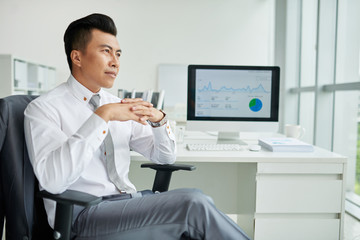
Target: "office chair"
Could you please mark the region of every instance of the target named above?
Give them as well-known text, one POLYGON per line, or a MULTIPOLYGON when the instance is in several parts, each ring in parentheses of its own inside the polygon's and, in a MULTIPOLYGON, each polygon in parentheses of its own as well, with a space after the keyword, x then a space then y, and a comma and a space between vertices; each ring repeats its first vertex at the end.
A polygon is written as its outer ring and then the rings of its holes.
MULTIPOLYGON (((62 239, 69 240, 71 228, 73 205, 89 206, 101 202, 102 198, 79 192, 68 190, 61 194, 51 194, 45 191, 39 191, 38 183, 33 171, 28 155, 24 137, 24 111, 29 102, 36 98, 36 96, 20 95, 0 99, 0 207, 0 239, 2 236, 2 231, 5 219, 6 230, 5 231, 6 240, 15 240, 62 239), (48 198, 57 201, 55 224, 54 230, 48 225, 46 213, 44 207, 42 198, 48 198)), ((168 190, 172 172, 179 170, 195 170, 194 166, 176 164, 172 165, 159 165, 148 163, 141 166, 151 168, 156 170, 156 174, 152 190, 161 192, 168 190)))

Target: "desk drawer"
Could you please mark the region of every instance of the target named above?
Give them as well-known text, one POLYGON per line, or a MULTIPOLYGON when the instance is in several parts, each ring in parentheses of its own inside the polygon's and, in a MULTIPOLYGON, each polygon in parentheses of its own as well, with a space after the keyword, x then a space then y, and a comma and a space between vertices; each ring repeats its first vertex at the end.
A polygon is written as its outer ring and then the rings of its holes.
POLYGON ((258 177, 256 184, 256 212, 259 213, 341 213, 342 189, 342 180, 322 178, 317 179, 315 176, 304 176, 298 176, 294 177, 290 176, 258 177))
POLYGON ((255 230, 254 239, 259 240, 299 240, 339 240, 340 219, 296 219, 290 218, 286 219, 282 218, 279 219, 275 218, 268 218, 264 219, 255 219, 255 230))
POLYGON ((260 174, 276 173, 277 174, 343 174, 343 169, 344 165, 341 163, 258 163, 258 168, 257 172, 260 174))

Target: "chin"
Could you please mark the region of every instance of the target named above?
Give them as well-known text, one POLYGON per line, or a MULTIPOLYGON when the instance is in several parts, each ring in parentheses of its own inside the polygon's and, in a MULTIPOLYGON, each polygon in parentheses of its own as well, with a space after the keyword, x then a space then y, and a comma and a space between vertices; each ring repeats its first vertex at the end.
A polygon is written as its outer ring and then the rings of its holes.
POLYGON ((103 88, 112 88, 114 84, 114 78, 113 80, 109 80, 105 82, 104 81, 103 88))

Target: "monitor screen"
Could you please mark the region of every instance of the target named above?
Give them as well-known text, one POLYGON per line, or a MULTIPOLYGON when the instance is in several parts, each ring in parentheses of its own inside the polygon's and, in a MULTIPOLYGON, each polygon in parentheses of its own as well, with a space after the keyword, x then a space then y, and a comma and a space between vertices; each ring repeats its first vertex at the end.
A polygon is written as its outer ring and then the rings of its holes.
POLYGON ((253 131, 278 131, 279 96, 279 79, 280 71, 279 67, 269 66, 250 66, 196 65, 188 65, 188 72, 187 129, 192 130, 228 132, 253 131))

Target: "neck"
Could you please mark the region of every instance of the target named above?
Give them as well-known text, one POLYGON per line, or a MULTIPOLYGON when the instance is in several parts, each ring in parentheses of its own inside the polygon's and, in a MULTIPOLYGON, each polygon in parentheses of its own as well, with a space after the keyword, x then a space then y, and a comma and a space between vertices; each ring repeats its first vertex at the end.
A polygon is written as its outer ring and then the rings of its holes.
POLYGON ((101 88, 97 87, 98 86, 93 86, 89 85, 88 81, 86 81, 86 79, 80 74, 76 73, 76 71, 74 71, 71 73, 74 78, 82 85, 92 92, 95 93, 99 92, 101 88))

